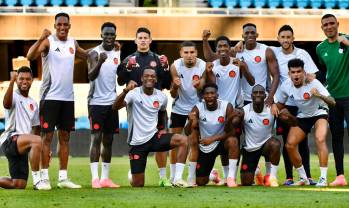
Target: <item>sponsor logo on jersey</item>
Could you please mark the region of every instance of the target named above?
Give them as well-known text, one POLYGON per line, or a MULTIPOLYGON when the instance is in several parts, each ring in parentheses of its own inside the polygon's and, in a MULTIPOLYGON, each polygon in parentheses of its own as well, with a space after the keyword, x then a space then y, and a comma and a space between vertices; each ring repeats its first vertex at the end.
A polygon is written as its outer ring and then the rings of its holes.
POLYGON ((198 75, 193 75, 192 80, 197 81, 200 79, 198 75))
POLYGON ((229 77, 234 78, 236 76, 236 72, 233 70, 229 72, 229 77))
POLYGON ((154 101, 153 104, 154 109, 155 108, 159 108, 159 102, 158 101, 154 101))
POLYGON ((58 47, 54 50, 57 52, 60 52, 60 49, 58 47))
POLYGON ((208 120, 205 118, 203 118, 202 121, 205 122, 208 120))
POLYGON ((252 119, 250 119, 249 118, 248 123, 253 123, 252 119))
POLYGON ((220 123, 224 123, 225 120, 223 116, 219 116, 218 119, 219 124, 220 123))
POLYGON ((310 98, 310 94, 307 92, 306 91, 303 95, 303 97, 305 100, 309 100, 310 98))
POLYGON ((151 61, 150 64, 151 67, 155 68, 157 65, 155 61, 151 61))
POLYGON ((260 56, 256 56, 255 58, 255 62, 260 63, 262 59, 260 56))
POLYGON ((71 54, 74 54, 75 51, 74 50, 71 46, 69 49, 69 50, 71 54))
POLYGON ((30 104, 29 107, 31 111, 34 111, 34 105, 32 104, 30 104))
POLYGON ((263 124, 265 125, 269 125, 270 122, 269 119, 263 119, 263 124))

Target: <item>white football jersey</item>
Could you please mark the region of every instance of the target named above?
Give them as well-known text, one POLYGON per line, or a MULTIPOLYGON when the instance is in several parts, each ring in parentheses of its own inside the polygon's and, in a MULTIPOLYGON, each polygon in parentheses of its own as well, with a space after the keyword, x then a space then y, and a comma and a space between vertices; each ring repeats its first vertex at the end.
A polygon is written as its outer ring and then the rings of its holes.
POLYGON ((160 110, 165 111, 167 106, 167 97, 164 93, 159 90, 155 89, 154 90, 152 95, 148 95, 144 93, 142 87, 138 87, 128 92, 125 98, 126 105, 127 109, 128 131, 128 143, 131 145, 140 145, 145 143, 151 139, 157 131, 158 117, 158 113, 160 110))
POLYGON ((330 95, 326 88, 316 79, 311 82, 300 87, 296 88, 293 83, 289 78, 281 86, 276 95, 277 102, 286 103, 287 99, 292 100, 298 108, 297 117, 300 118, 307 118, 316 116, 321 115, 327 115, 329 110, 328 106, 324 101, 319 98, 312 96, 311 92, 310 92, 312 88, 316 88, 319 92, 321 94, 325 96, 329 96, 330 95))

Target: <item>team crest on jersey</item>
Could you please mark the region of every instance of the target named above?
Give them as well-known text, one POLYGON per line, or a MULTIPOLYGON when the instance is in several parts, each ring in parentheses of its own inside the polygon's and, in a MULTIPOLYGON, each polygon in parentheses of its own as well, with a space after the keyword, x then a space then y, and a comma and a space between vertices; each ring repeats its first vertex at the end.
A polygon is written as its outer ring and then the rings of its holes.
POLYGON ((218 119, 219 124, 220 123, 224 123, 225 120, 223 116, 219 116, 218 119))
POLYGON ((34 107, 33 104, 30 104, 29 107, 31 111, 34 111, 34 107))
POLYGON ((192 80, 197 81, 200 79, 198 75, 193 75, 192 80))
POLYGON ((263 119, 263 124, 265 125, 269 125, 270 122, 269 119, 263 119))
POLYGON ((116 64, 117 65, 119 61, 118 62, 118 58, 114 58, 113 60, 115 65, 116 64))
POLYGON ((74 54, 75 51, 74 50, 71 46, 69 49, 69 50, 71 54, 74 54))
POLYGON ((229 72, 229 77, 234 78, 236 76, 236 72, 233 70, 229 72))
POLYGON ((151 67, 155 68, 157 65, 155 61, 151 61, 150 64, 151 67))
POLYGON ((261 63, 262 58, 260 56, 256 56, 255 58, 255 62, 259 63, 260 61, 261 63))
POLYGON ((154 101, 153 104, 154 109, 155 108, 159 108, 159 102, 158 101, 154 101))
POLYGON ((303 98, 306 100, 309 100, 310 98, 310 94, 306 92, 303 94, 303 98))
POLYGON ((97 123, 96 122, 93 126, 94 131, 95 130, 99 130, 100 129, 100 125, 97 123))

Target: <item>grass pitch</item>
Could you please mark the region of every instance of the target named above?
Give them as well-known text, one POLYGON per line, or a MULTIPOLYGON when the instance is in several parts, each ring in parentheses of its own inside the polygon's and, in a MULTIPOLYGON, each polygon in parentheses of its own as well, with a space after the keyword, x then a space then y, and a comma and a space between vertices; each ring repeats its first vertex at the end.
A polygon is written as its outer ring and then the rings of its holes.
MULTIPOLYGON (((300 188, 298 187, 285 187, 281 186, 277 188, 253 187, 240 187, 235 189, 211 185, 204 187, 186 189, 172 188, 161 188, 157 186, 158 178, 157 168, 152 157, 148 158, 148 164, 146 172, 146 187, 142 188, 131 188, 127 179, 127 174, 129 167, 129 162, 127 157, 113 157, 110 176, 116 182, 123 186, 118 189, 106 189, 94 190, 90 188, 90 180, 89 158, 70 158, 68 174, 72 181, 82 185, 82 189, 75 190, 61 189, 56 188, 58 173, 58 161, 55 157, 51 163, 50 172, 51 184, 54 188, 50 191, 36 191, 32 190, 31 176, 28 182, 28 186, 26 190, 6 190, 0 189, 0 207, 33 207, 37 208, 42 207, 72 207, 76 208, 99 207, 168 207, 269 207, 333 207, 337 208, 342 207, 349 207, 349 188, 329 188, 321 189, 309 186, 300 188)), ((311 163, 313 178, 319 177, 319 170, 316 156, 311 156, 311 163)), ((0 157, 0 175, 8 175, 7 164, 6 158, 0 157)), ((335 176, 334 161, 331 159, 329 170, 329 181, 333 180, 335 176)), ((279 171, 279 183, 283 182, 284 178, 284 169, 281 161, 279 171)), ((220 170, 219 160, 217 160, 216 167, 220 170)))

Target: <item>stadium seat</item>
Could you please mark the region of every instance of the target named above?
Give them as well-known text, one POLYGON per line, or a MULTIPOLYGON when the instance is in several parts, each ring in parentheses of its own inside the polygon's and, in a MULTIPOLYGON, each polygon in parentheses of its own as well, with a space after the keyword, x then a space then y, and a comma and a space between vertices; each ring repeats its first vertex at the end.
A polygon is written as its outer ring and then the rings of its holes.
POLYGON ((119 124, 120 129, 121 128, 126 129, 128 128, 128 122, 126 121, 122 122, 119 124))
POLYGON ((53 6, 61 6, 63 4, 63 0, 50 0, 50 2, 52 5, 53 6))
POLYGON ((78 2, 78 0, 66 0, 65 2, 67 6, 71 6, 71 7, 76 5, 78 2))
POLYGON ((225 3, 224 3, 227 8, 231 9, 236 7, 238 3, 238 0, 225 0, 225 3))
POLYGON ((81 117, 78 117, 75 123, 75 129, 90 129, 90 123, 89 119, 85 116, 81 117))
POLYGON ((336 5, 337 1, 335 0, 324 0, 324 7, 327 9, 333 9, 336 5))
POLYGON ((309 1, 307 0, 296 0, 296 5, 298 8, 303 9, 308 6, 309 1))
POLYGON ((15 6, 17 4, 17 0, 4 0, 5 5, 8 6, 15 6))
POLYGON ((210 0, 209 3, 213 8, 218 8, 222 6, 224 2, 222 1, 224 0, 210 0))
POLYGON ((108 4, 108 0, 97 0, 95 1, 96 5, 97 6, 101 7, 109 5, 108 4))
POLYGON ((293 7, 294 3, 295 3, 294 0, 281 0, 281 6, 284 8, 289 8, 293 7))
POLYGON ((252 0, 240 0, 240 7, 243 8, 247 8, 251 6, 252 4, 252 0))
POLYGON ((349 6, 349 0, 338 0, 338 7, 341 9, 347 9, 349 6))
POLYGON ((20 0, 20 4, 23 6, 28 6, 32 4, 33 2, 33 0, 20 0))
POLYGON ((280 0, 269 0, 268 3, 269 8, 273 8, 271 9, 277 8, 280 4, 280 0))
POLYGON ((82 6, 87 7, 92 5, 93 1, 91 0, 81 0, 80 2, 82 6))
POLYGON ((311 8, 314 9, 319 9, 320 8, 322 4, 322 0, 311 0, 310 3, 311 8))
POLYGON ((267 5, 265 4, 267 3, 266 0, 254 0, 254 4, 255 8, 262 8, 267 5))
POLYGON ((36 0, 35 2, 37 6, 45 6, 48 2, 48 0, 36 0))

